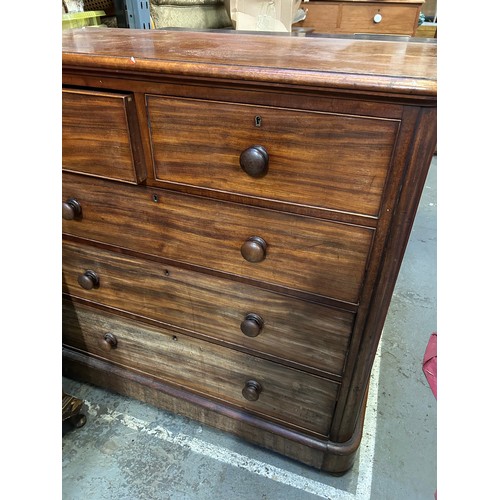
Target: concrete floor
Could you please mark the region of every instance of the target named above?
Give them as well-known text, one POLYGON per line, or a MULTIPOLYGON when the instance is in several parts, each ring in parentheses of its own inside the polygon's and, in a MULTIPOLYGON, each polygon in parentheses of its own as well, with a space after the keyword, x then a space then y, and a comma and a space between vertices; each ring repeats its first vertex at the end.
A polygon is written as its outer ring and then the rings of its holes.
POLYGON ((433 499, 436 486, 436 402, 421 369, 422 359, 430 334, 437 329, 436 298, 436 224, 437 198, 436 181, 437 157, 434 156, 386 322, 373 372, 362 444, 354 468, 343 477, 334 477, 244 442, 237 438, 142 403, 64 378, 63 387, 65 391, 85 401, 86 425, 78 430, 63 428, 62 449, 62 500, 265 500, 353 499, 394 500, 433 499))

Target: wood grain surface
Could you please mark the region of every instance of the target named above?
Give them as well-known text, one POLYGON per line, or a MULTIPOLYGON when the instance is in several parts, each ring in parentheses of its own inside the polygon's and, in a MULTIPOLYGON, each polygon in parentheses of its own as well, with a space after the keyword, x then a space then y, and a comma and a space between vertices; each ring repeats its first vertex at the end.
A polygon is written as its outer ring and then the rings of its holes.
POLYGON ((215 81, 229 81, 235 85, 244 83, 298 86, 319 89, 332 89, 397 97, 399 100, 420 98, 422 102, 436 103, 437 88, 436 67, 437 48, 435 43, 416 43, 412 41, 399 41, 317 38, 248 34, 188 32, 161 30, 144 30, 139 38, 127 29, 116 29, 106 30, 64 30, 62 37, 62 64, 65 71, 77 68, 91 74, 96 71, 115 73, 119 71, 122 76, 135 74, 154 75, 164 79, 170 76, 199 79, 211 78, 215 81))
POLYGON ((313 0, 302 6, 308 12, 305 20, 296 24, 296 26, 313 28, 315 33, 326 34, 338 33, 349 34, 377 34, 414 36, 418 22, 418 18, 423 0, 415 2, 376 1, 352 0, 323 0, 317 1, 313 0), (376 24, 373 20, 376 13, 382 16, 381 21, 376 24))
POLYGON ((136 184, 146 178, 145 168, 141 155, 141 147, 137 134, 138 126, 132 96, 108 92, 81 91, 65 89, 62 93, 62 164, 63 170, 80 172, 105 178, 117 179, 136 184))
POLYGON ((276 358, 285 363, 292 361, 306 370, 316 369, 340 376, 343 369, 353 322, 354 314, 272 293, 256 287, 142 259, 81 244, 65 242, 63 248, 63 292, 83 299, 172 325, 225 342, 229 346, 242 348, 276 358), (241 331, 241 324, 249 313, 259 314, 264 323, 262 330, 256 337, 248 337, 241 331), (99 276, 99 288, 90 290, 83 289, 78 282, 78 277, 90 268, 99 276))
POLYGON ((374 216, 378 215, 380 202, 400 121, 265 107, 238 105, 230 103, 146 96, 156 179, 257 197, 374 216), (254 145, 263 146, 269 155, 268 173, 262 178, 253 178, 240 167, 240 153, 254 145))
POLYGON ((135 370, 146 373, 163 380, 218 399, 260 414, 324 435, 328 433, 338 385, 334 382, 285 367, 281 365, 177 333, 172 333, 165 329, 160 330, 99 311, 93 311, 65 301, 63 308, 63 343, 135 370), (241 395, 245 384, 250 379, 258 381, 263 389, 257 401, 248 401, 241 395), (117 338, 117 347, 110 350, 102 349, 102 340, 104 335, 111 332, 117 338))
MULTIPOLYGON (((341 35, 296 37, 292 36, 173 30, 75 29, 62 34, 63 110, 63 334, 66 372, 211 424, 281 453, 338 474, 352 466, 359 445, 370 372, 436 141, 437 44, 430 40, 341 35)), ((396 6, 413 8, 421 2, 404 0, 396 6)), ((369 10, 373 3, 345 1, 346 6, 357 4, 369 10)), ((383 10, 394 2, 377 2, 383 10)))
POLYGON ((360 4, 349 3, 342 5, 340 24, 338 33, 360 33, 404 35, 414 36, 418 21, 421 5, 417 4, 389 4, 383 5, 375 3, 360 4), (373 19, 376 14, 381 16, 380 22, 375 23, 373 19))
POLYGON ((269 283, 317 294, 352 303, 357 303, 374 231, 367 228, 341 224, 191 196, 139 186, 134 187, 73 174, 63 174, 63 200, 76 197, 82 208, 81 220, 63 220, 62 228, 65 233, 141 252, 159 256, 269 283), (259 236, 267 242, 266 258, 261 262, 248 262, 242 257, 241 246, 251 236, 259 236))

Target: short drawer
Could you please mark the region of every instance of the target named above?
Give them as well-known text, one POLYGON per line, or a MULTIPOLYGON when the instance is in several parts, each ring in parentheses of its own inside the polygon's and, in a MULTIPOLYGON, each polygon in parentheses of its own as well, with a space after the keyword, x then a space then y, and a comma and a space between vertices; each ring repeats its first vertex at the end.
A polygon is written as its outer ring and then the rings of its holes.
POLYGON ((119 180, 130 183, 136 184, 146 179, 146 172, 138 130, 138 126, 133 97, 131 94, 64 89, 62 93, 62 170, 77 172, 99 177, 119 180))
POLYGON ((63 246, 63 292, 99 304, 130 312, 135 315, 156 320, 222 341, 228 344, 319 370, 341 376, 347 351, 354 318, 354 314, 272 293, 253 286, 122 254, 95 248, 87 245, 65 242, 63 246), (92 276, 96 277, 96 283, 92 282, 92 276))
POLYGON ((305 28, 312 28, 315 33, 335 33, 338 31, 338 27, 340 16, 341 5, 338 3, 329 2, 325 0, 318 1, 311 1, 302 4, 302 8, 306 11, 306 18, 295 25, 305 28))
POLYGON ((124 319, 117 315, 108 314, 65 301, 63 309, 63 344, 73 347, 131 369, 145 373, 173 384, 245 409, 252 413, 270 418, 326 436, 329 431, 338 385, 334 382, 262 359, 163 329, 157 329, 124 319))
POLYGON ((155 176, 158 181, 234 193, 299 205, 377 216, 399 126, 398 120, 356 116, 200 100, 163 97, 147 95, 147 103, 155 176))
POLYGON ((378 3, 346 3, 342 5, 340 24, 338 31, 340 33, 358 33, 381 34, 407 35, 413 36, 417 27, 421 4, 409 4, 405 5, 378 3))
POLYGON ((329 297, 342 301, 357 303, 373 236, 373 229, 295 215, 139 186, 134 187, 66 173, 63 177, 63 215, 71 202, 77 202, 82 213, 71 220, 63 220, 63 232, 69 234, 185 263, 199 266, 265 283, 329 297))

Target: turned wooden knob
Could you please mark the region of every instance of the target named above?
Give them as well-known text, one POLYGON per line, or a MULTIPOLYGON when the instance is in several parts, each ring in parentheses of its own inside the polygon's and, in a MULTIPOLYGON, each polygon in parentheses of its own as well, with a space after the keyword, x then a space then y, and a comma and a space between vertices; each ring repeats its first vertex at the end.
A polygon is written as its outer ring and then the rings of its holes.
POLYGON ((262 390, 262 386, 256 381, 252 380, 248 380, 245 385, 242 391, 242 395, 249 401, 257 401, 262 390))
POLYGON ((111 351, 113 349, 117 348, 117 346, 118 342, 116 337, 111 333, 106 333, 102 339, 101 338, 100 344, 103 349, 107 351, 111 351))
POLYGON ((82 212, 81 206, 77 200, 73 198, 69 198, 66 202, 63 202, 62 207, 62 215, 63 219, 68 220, 72 220, 80 216, 82 212))
POLYGON ((265 148, 259 145, 254 145, 244 150, 240 155, 240 166, 249 176, 257 178, 265 176, 268 170, 269 156, 265 148))
POLYGON ((267 243, 261 238, 257 236, 252 236, 245 241, 241 247, 241 253, 244 258, 249 262, 255 263, 260 262, 264 260, 266 256, 267 243))
POLYGON ((78 282, 83 289, 90 290, 99 286, 99 277, 95 272, 91 270, 87 270, 82 274, 78 276, 78 282))
POLYGON ((263 319, 258 315, 253 313, 249 313, 241 323, 240 328, 245 335, 249 337, 254 337, 258 336, 261 332, 264 325, 263 319))

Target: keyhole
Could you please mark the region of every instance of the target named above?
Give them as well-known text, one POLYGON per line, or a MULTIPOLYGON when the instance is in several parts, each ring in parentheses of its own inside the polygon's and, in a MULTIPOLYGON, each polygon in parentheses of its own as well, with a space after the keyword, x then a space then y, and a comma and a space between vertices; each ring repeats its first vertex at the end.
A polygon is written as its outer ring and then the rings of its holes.
POLYGON ((262 122, 262 118, 259 116, 255 116, 255 125, 256 127, 260 127, 262 122))

